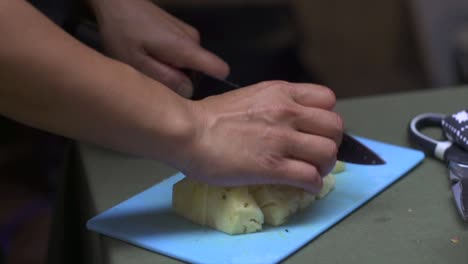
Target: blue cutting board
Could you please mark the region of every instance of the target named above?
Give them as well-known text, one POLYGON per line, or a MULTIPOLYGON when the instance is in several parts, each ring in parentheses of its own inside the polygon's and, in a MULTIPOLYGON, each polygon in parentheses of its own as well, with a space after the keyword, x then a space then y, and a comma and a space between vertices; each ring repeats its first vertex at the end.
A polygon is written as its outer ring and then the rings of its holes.
POLYGON ((280 227, 271 227, 265 226, 261 232, 249 234, 233 236, 205 227, 194 224, 174 214, 171 210, 172 185, 184 177, 179 173, 121 203, 89 220, 87 224, 88 229, 116 238, 149 250, 191 263, 211 263, 215 264, 228 263, 276 263, 293 253, 328 229, 389 186, 423 160, 424 154, 419 151, 362 138, 358 139, 379 154, 387 163, 383 165, 370 166, 347 164, 346 171, 337 175, 336 188, 331 193, 291 219, 284 225, 280 227))

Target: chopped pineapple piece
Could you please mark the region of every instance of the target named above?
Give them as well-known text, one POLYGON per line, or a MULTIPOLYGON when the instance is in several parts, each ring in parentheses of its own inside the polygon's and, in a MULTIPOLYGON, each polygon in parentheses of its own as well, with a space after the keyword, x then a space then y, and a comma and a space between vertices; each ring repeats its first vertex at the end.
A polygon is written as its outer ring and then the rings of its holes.
POLYGON ((313 195, 307 193, 303 190, 293 187, 282 185, 262 185, 251 188, 251 192, 261 209, 264 215, 265 223, 270 225, 277 226, 286 222, 288 218, 299 210, 304 208, 311 204, 315 199, 313 195))
POLYGON ((185 178, 174 185, 173 188, 172 206, 175 212, 196 223, 202 224, 206 223, 207 208, 207 204, 208 184, 201 183, 185 178))
POLYGON ((302 210, 306 208, 316 200, 316 195, 313 195, 307 192, 303 191, 300 195, 301 197, 299 207, 300 210, 302 210))
POLYGON ((200 183, 189 178, 185 178, 174 185, 173 190, 173 207, 175 212, 192 221, 199 224, 209 226, 218 230, 231 234, 236 234, 256 232, 261 230, 264 221, 263 214, 255 201, 248 191, 248 187, 227 188, 200 183))
POLYGON ((334 166, 333 170, 330 172, 333 174, 337 174, 344 171, 346 167, 345 163, 341 161, 337 161, 334 166))
POLYGON ((277 226, 283 224, 295 213, 308 207, 317 199, 321 199, 334 189, 336 180, 334 173, 339 173, 345 169, 344 164, 338 160, 332 172, 323 178, 323 188, 318 194, 314 195, 297 188, 283 185, 267 185, 232 187, 224 187, 214 186, 199 182, 189 178, 185 178, 177 183, 173 187, 173 202, 172 206, 176 213, 198 224, 208 226, 229 234, 240 234, 256 232, 261 230, 264 222, 270 225, 277 226))
POLYGON ((206 218, 206 225, 230 234, 239 234, 256 232, 261 230, 264 222, 264 216, 256 202, 248 191, 247 187, 226 188, 214 186, 208 186, 208 193, 207 208, 209 208, 206 218))
POLYGON ((321 190, 317 195, 317 199, 321 199, 324 197, 334 189, 336 183, 336 179, 334 174, 331 173, 321 179, 323 180, 323 186, 321 190))

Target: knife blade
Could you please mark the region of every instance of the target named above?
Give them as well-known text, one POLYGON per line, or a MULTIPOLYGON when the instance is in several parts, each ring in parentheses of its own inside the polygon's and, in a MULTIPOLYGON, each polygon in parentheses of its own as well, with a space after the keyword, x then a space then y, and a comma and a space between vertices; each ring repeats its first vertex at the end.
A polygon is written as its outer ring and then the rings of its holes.
MULTIPOLYGON (((339 146, 337 159, 344 162, 366 165, 376 165, 385 164, 384 160, 378 156, 375 152, 371 150, 359 141, 348 134, 344 133, 341 145, 339 146)), ((200 72, 193 71, 189 74, 193 84, 194 90, 194 95, 191 99, 198 100, 210 95, 220 94, 235 89, 240 88, 241 86, 230 81, 215 78, 200 72)))
POLYGON ((359 164, 368 165, 380 165, 385 164, 385 161, 377 154, 359 141, 353 137, 346 133, 343 133, 342 142, 338 149, 337 159, 344 162, 359 164))

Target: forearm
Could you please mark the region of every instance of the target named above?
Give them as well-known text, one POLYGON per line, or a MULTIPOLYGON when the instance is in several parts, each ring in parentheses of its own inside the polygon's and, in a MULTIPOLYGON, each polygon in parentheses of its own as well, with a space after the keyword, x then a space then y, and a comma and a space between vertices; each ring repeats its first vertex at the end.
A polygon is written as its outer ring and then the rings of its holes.
POLYGON ((183 144, 194 135, 193 109, 191 104, 162 85, 144 76, 130 67, 106 57, 86 47, 58 28, 25 2, 16 0, 3 0, 0 6, 0 34, 2 38, 0 45, 0 113, 11 118, 32 126, 77 139, 101 144, 118 150, 170 162, 165 154, 176 146, 172 144, 183 144))

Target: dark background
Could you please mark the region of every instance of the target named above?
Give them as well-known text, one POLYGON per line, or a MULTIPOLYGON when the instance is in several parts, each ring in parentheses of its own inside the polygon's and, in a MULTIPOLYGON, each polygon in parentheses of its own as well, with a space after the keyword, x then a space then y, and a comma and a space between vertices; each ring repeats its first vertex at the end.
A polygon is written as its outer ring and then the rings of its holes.
MULTIPOLYGON (((394 0, 378 1, 368 0, 352 1, 320 0, 310 1, 258 0, 254 1, 232 0, 227 1, 199 0, 195 1, 161 0, 156 2, 169 12, 200 30, 203 46, 219 55, 231 65, 230 80, 244 86, 264 80, 278 79, 296 82, 312 82, 326 85, 335 91, 338 98, 356 97, 457 85, 466 83, 468 45, 464 46, 463 37, 467 31, 468 9, 454 8, 448 2, 463 2, 455 0, 421 1, 394 0), (448 7, 441 11, 440 6, 448 7)), ((44 248, 49 248, 49 263, 84 263, 86 248, 79 248, 83 241, 79 235, 84 215, 78 205, 86 201, 65 201, 56 199, 57 195, 71 190, 79 174, 79 167, 67 166, 67 160, 73 159, 73 142, 60 137, 26 127, 0 116, 0 223, 0 228, 16 209, 37 201, 48 200, 48 207, 26 220, 18 231, 17 247, 33 261, 23 263, 44 263, 33 257, 44 248), (53 230, 51 243, 47 237, 51 225, 53 230)), ((65 28, 88 45, 100 50, 96 26, 92 17, 81 7, 81 15, 68 19, 72 5, 65 5, 65 1, 54 0, 43 11, 56 17, 57 21, 65 23, 65 28)), ((199 97, 210 95, 212 90, 197 90, 199 97)))

